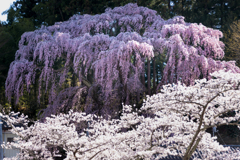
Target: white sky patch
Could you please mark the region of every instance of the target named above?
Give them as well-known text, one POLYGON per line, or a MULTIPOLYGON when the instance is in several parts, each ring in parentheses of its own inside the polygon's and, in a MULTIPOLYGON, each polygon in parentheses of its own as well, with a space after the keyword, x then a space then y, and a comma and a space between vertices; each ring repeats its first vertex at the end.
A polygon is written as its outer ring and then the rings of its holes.
POLYGON ((17 1, 15 0, 0 0, 0 21, 6 21, 7 19, 7 15, 2 15, 2 11, 3 12, 9 9, 10 7, 10 5, 12 5, 14 1, 17 1))

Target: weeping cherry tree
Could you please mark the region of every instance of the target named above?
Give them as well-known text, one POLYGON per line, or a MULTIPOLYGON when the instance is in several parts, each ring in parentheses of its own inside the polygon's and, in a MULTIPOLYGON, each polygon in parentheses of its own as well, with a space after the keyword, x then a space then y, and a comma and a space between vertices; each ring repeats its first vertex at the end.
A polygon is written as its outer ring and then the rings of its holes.
POLYGON ((171 19, 165 20, 153 10, 130 3, 130 4, 112 9, 106 9, 105 13, 96 15, 75 15, 67 21, 55 23, 53 26, 44 26, 32 32, 27 32, 23 34, 19 43, 19 50, 16 52, 15 59, 11 64, 5 86, 6 90, 6 95, 10 101, 14 97, 15 103, 18 103, 20 97, 26 92, 35 94, 39 103, 47 102, 47 108, 43 110, 42 116, 46 117, 52 114, 66 113, 71 109, 105 116, 118 117, 123 103, 127 105, 138 104, 142 104, 145 95, 151 95, 160 91, 163 85, 180 81, 188 86, 195 84, 194 79, 205 78, 209 81, 211 78, 210 73, 223 69, 230 70, 234 73, 239 73, 240 69, 235 66, 235 62, 231 61, 230 62, 220 61, 224 56, 224 45, 220 40, 222 33, 218 30, 208 28, 201 24, 191 23, 184 22, 184 17, 178 16, 171 19))

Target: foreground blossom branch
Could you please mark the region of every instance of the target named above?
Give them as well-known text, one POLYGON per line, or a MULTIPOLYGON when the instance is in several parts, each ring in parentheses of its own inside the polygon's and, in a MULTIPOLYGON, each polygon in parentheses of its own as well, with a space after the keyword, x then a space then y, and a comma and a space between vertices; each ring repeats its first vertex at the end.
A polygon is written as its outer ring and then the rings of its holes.
MULTIPOLYGON (((230 125, 239 125, 240 115, 239 105, 240 93, 239 87, 240 79, 240 74, 222 71, 211 73, 213 79, 207 81, 206 79, 196 80, 194 86, 187 86, 181 83, 175 84, 164 85, 160 93, 147 98, 140 110, 136 110, 130 105, 124 105, 120 119, 105 119, 97 115, 75 112, 71 111, 67 114, 62 114, 50 117, 43 123, 37 121, 34 125, 27 127, 27 123, 21 128, 12 126, 12 132, 19 136, 16 141, 9 144, 5 144, 5 147, 13 147, 21 149, 21 153, 18 154, 16 158, 21 159, 54 159, 54 157, 60 156, 66 160, 81 159, 142 159, 157 159, 171 155, 179 156, 184 160, 189 160, 191 157, 198 160, 200 152, 202 158, 206 159, 230 157, 235 158, 240 158, 239 149, 232 150, 219 144, 214 137, 205 131, 213 126, 230 125), (230 118, 223 115, 229 112, 233 112, 236 114, 230 118)), ((14 118, 9 118, 8 116, 0 115, 8 119, 9 123, 13 124, 20 121, 26 121, 28 117, 14 118)))

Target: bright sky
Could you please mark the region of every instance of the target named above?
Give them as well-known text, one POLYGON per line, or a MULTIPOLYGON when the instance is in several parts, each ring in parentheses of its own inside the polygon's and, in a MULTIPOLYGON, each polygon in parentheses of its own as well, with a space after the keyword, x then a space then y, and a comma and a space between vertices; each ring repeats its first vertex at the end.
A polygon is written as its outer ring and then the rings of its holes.
POLYGON ((6 21, 7 17, 7 15, 2 15, 2 11, 3 12, 8 9, 9 9, 11 4, 13 4, 14 1, 17 1, 15 0, 0 0, 0 21, 6 21))

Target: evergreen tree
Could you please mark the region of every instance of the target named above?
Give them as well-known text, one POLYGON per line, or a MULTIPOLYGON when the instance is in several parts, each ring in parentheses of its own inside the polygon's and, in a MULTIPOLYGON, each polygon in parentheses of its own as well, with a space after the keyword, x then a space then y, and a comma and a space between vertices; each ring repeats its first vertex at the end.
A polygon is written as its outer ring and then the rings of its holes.
POLYGON ((209 27, 214 28, 220 29, 223 31, 225 26, 229 25, 229 24, 238 19, 239 19, 240 11, 238 8, 240 7, 240 1, 236 0, 196 0, 196 1, 193 6, 192 10, 192 14, 191 22, 194 22, 201 23, 209 27))
POLYGON ((2 104, 4 108, 7 107, 9 107, 9 104, 5 96, 5 83, 7 76, 8 71, 10 64, 14 59, 14 56, 17 49, 13 36, 8 32, 7 32, 5 27, 4 26, 0 26, 0 104, 2 104))
POLYGON ((226 44, 225 51, 226 53, 225 60, 235 60, 237 66, 240 66, 240 21, 236 21, 229 25, 228 31, 227 29, 224 33, 224 43, 226 44))

